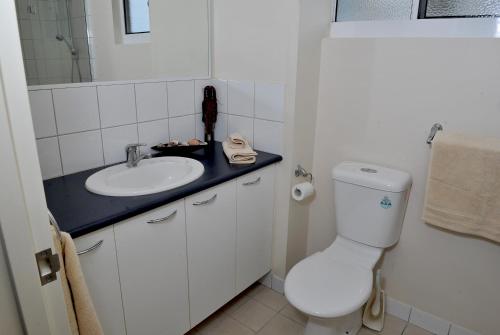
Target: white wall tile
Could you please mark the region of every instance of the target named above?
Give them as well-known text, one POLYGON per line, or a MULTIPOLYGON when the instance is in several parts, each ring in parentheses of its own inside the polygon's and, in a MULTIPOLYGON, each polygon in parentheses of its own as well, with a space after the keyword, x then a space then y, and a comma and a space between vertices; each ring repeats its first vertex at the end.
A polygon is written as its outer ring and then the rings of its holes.
POLYGON ((66 135, 59 137, 62 161, 63 169, 63 174, 69 174, 98 167, 104 165, 102 143, 100 130, 94 130, 96 131, 91 131, 66 135))
POLYGON ((411 311, 410 318, 409 322, 434 334, 439 335, 448 335, 450 324, 448 321, 444 320, 433 315, 429 313, 425 312, 413 307, 411 311))
POLYGON ((37 140, 37 147, 40 164, 41 171, 43 179, 48 179, 58 177, 62 175, 62 168, 60 156, 58 140, 57 137, 46 138, 37 140))
POLYGON ((255 117, 263 119, 284 122, 285 97, 285 86, 282 84, 255 83, 255 117))
POLYGON ((189 115, 180 117, 170 118, 169 121, 170 139, 172 140, 174 139, 182 141, 187 141, 195 137, 195 115, 189 115))
POLYGON ((254 133, 254 120, 253 118, 237 116, 233 115, 228 115, 228 136, 234 133, 238 133, 240 134, 249 141, 250 145, 253 145, 254 141, 253 135, 254 133))
POLYGON ((31 111, 35 133, 37 138, 54 136, 57 134, 51 90, 40 90, 38 91, 30 91, 29 94, 31 109, 31 111))
POLYGON ((409 319, 412 307, 411 306, 396 300, 389 297, 387 297, 387 313, 396 317, 403 320, 408 321, 409 319))
POLYGON ((161 82, 159 83, 150 83, 136 84, 135 87, 136 95, 137 113, 138 121, 141 122, 161 119, 168 117, 167 100, 167 88, 165 82, 161 82))
POLYGON ((116 163, 126 161, 126 151, 125 149, 127 144, 139 143, 138 142, 137 123, 132 125, 128 125, 103 129, 102 130, 102 136, 104 155, 104 161, 105 165, 108 165, 116 163))
POLYGON ((176 81, 167 83, 168 87, 168 106, 169 116, 171 117, 187 115, 195 113, 194 98, 194 81, 190 80, 191 81, 176 81))
POLYGON ((209 85, 214 86, 216 90, 217 97, 218 113, 227 113, 227 99, 228 85, 226 80, 210 79, 205 80, 195 80, 195 109, 196 113, 202 113, 202 104, 204 96, 204 88, 209 85))
MULTIPOLYGON (((228 114, 218 113, 217 120, 214 133, 214 139, 221 142, 227 139, 228 135, 228 114)), ((201 139, 199 140, 204 140, 204 124, 202 121, 202 114, 196 114, 196 138, 201 139)))
POLYGON ((228 81, 228 113, 233 115, 237 115, 250 117, 254 117, 254 82, 250 81, 228 81))
POLYGON ((148 148, 140 148, 145 152, 151 152, 150 147, 162 143, 166 143, 170 140, 169 133, 169 119, 162 119, 164 120, 159 120, 142 123, 138 123, 139 142, 148 144, 148 148))
POLYGON ((103 128, 134 123, 137 122, 135 99, 134 85, 128 84, 126 85, 120 85, 98 86, 99 109, 101 120, 101 127, 103 128))
POLYGON ((479 333, 469 330, 457 325, 453 324, 452 323, 450 330, 449 335, 480 335, 479 333))
POLYGON ((265 120, 255 119, 254 126, 254 148, 258 150, 282 155, 284 150, 283 145, 284 141, 283 136, 284 125, 280 122, 269 121, 265 120))
POLYGON ((57 128, 59 134, 65 134, 75 132, 90 130, 99 129, 100 125, 96 89, 95 87, 81 87, 77 88, 53 89, 54 108, 56 116, 57 128))

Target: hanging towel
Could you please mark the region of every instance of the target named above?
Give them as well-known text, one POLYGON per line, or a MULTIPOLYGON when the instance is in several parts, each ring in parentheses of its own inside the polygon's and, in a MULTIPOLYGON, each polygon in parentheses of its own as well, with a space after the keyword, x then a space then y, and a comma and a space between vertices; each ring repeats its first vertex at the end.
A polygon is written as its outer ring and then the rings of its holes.
POLYGON ((60 273, 61 282, 63 289, 67 312, 72 335, 103 335, 103 331, 93 304, 82 272, 75 245, 70 235, 61 231, 61 240, 58 236, 53 227, 53 237, 55 248, 59 256, 61 266, 60 273))
POLYGON ((434 141, 433 145, 428 178, 423 216, 423 220, 432 225, 458 232, 477 236, 492 240, 500 243, 500 140, 489 138, 479 138, 456 134, 439 134, 434 141))
POLYGON ((246 164, 252 164, 256 162, 256 158, 257 154, 248 144, 241 148, 232 148, 230 142, 231 144, 231 138, 222 143, 223 148, 224 152, 228 159, 230 164, 237 164, 241 165, 246 164))

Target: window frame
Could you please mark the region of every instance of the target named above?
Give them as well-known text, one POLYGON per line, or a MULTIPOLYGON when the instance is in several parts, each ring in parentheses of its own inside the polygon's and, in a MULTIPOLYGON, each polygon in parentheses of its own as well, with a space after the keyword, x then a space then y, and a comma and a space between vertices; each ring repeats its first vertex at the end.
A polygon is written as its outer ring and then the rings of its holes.
MULTIPOLYGON (((139 44, 150 43, 151 39, 151 32, 137 33, 127 33, 127 27, 126 29, 127 24, 126 17, 125 0, 115 0, 115 3, 118 4, 119 9, 118 18, 118 22, 120 31, 121 43, 124 44, 139 44)), ((116 21, 115 26, 116 28, 116 21)))
MULTIPOLYGON (((129 23, 127 19, 128 15, 127 7, 126 2, 129 0, 122 0, 123 16, 124 27, 124 31, 126 35, 145 34, 150 34, 151 30, 140 32, 128 32, 128 23, 129 23)), ((148 12, 149 10, 149 0, 148 2, 148 12)))
POLYGON ((495 18, 500 17, 500 14, 496 15, 470 15, 442 16, 426 16, 428 0, 418 0, 419 2, 418 14, 417 19, 450 19, 471 18, 495 18))

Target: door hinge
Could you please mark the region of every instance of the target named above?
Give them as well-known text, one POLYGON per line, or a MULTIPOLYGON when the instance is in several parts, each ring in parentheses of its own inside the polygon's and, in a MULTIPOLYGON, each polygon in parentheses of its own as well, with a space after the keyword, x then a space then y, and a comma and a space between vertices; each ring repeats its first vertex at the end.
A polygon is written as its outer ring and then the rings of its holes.
POLYGON ((43 286, 53 281, 57 280, 57 273, 60 269, 60 265, 59 258, 58 254, 53 254, 50 248, 39 252, 35 254, 41 285, 43 286))

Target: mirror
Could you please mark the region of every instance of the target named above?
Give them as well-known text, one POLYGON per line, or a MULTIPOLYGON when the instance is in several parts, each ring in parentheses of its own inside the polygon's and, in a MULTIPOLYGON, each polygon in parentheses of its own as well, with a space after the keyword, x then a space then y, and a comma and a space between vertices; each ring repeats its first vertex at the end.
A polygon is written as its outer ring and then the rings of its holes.
POLYGON ((209 63, 210 19, 209 0, 16 0, 16 6, 26 74, 28 85, 38 85, 100 81, 108 81, 182 77, 209 77, 209 63))

